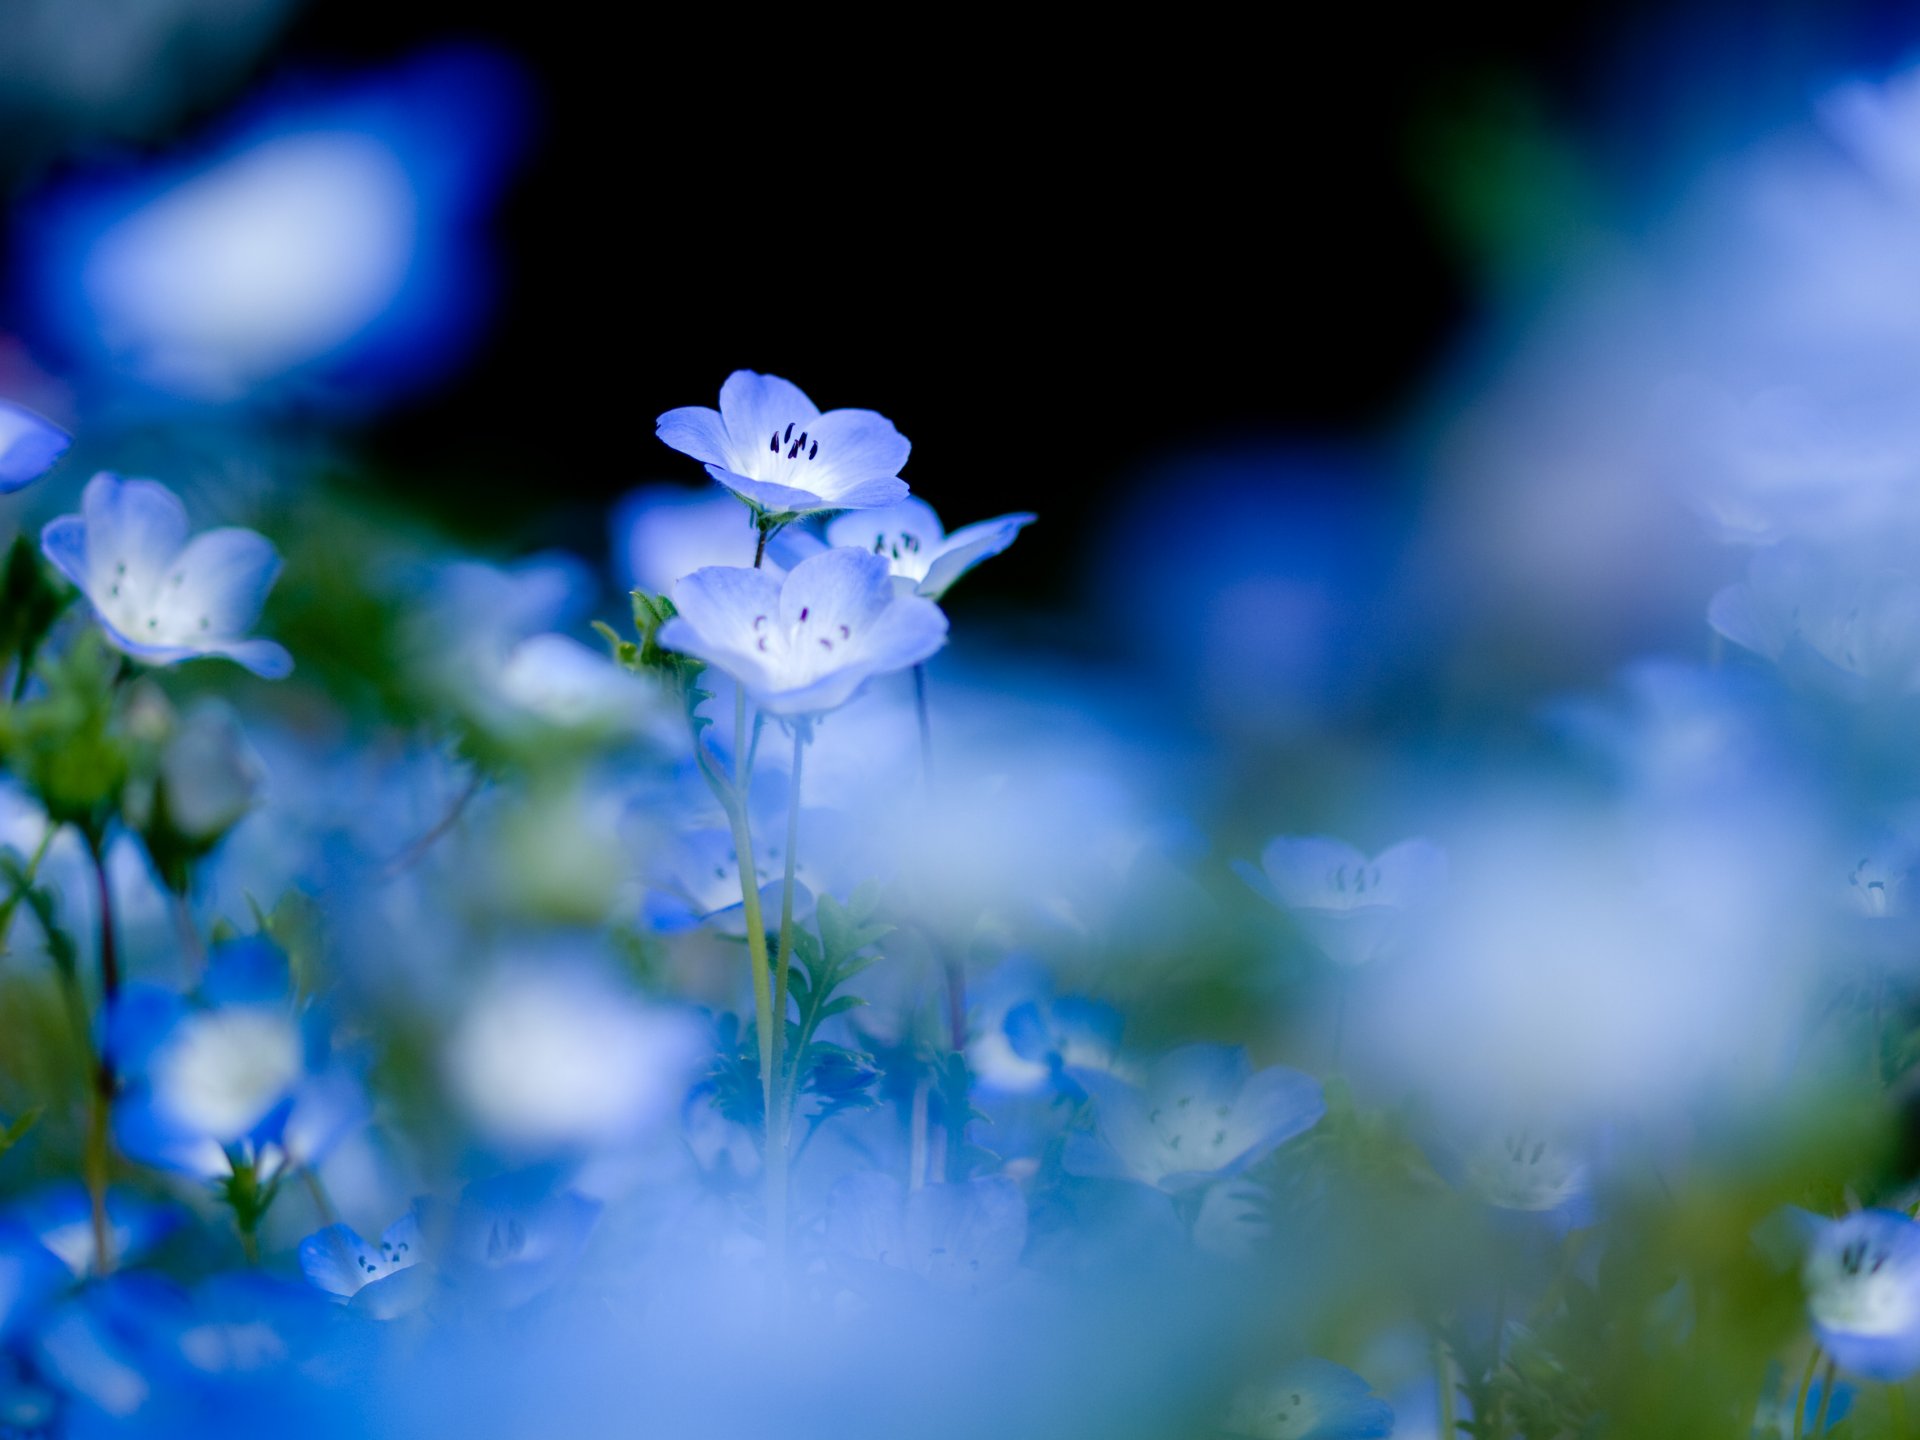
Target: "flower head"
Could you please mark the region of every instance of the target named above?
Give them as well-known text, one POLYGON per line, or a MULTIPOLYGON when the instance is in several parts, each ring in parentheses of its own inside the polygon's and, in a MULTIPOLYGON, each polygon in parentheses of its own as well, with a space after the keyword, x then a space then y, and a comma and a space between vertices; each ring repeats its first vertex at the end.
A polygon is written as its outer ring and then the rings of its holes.
POLYGON ((33 412, 11 401, 0 400, 0 495, 22 489, 48 471, 64 454, 72 442, 69 434, 33 412))
POLYGON ((1818 1341, 1840 1366, 1870 1378, 1898 1382, 1920 1368, 1920 1224, 1898 1212, 1870 1208, 1820 1225, 1802 1268, 1809 1313, 1818 1341))
POLYGON ((756 511, 784 515, 887 506, 905 498, 909 488, 897 475, 909 455, 909 443, 886 418, 869 410, 841 409, 822 413, 798 387, 781 378, 743 370, 732 373, 721 389, 719 410, 684 406, 659 416, 656 434, 668 445, 703 462, 711 475, 756 511))
POLYGON ((977 564, 1009 548, 1023 527, 1038 518, 1030 513, 1016 513, 970 524, 946 535, 936 512, 925 501, 910 497, 887 507, 836 516, 826 527, 826 541, 830 546, 868 549, 888 560, 895 578, 913 592, 936 601, 977 564))
POLYGON ((1279 1065, 1254 1073, 1245 1052, 1237 1047, 1195 1043, 1172 1051, 1149 1067, 1140 1086, 1102 1070, 1076 1069, 1072 1073, 1094 1100, 1099 1140, 1080 1134, 1066 1155, 1068 1169, 1082 1175, 1134 1179, 1174 1194, 1189 1191, 1213 1179, 1238 1174, 1286 1141, 1312 1128, 1326 1111, 1321 1085, 1306 1074, 1279 1065))
POLYGON ((1311 1358, 1288 1365, 1265 1380, 1243 1388, 1235 1398, 1226 1421, 1225 1433, 1263 1440, 1369 1440, 1390 1435, 1394 1427, 1394 1410, 1383 1400, 1372 1394, 1365 1380, 1341 1366, 1322 1359, 1311 1358))
POLYGON ((829 711, 849 701, 869 679, 910 667, 931 657, 946 640, 947 619, 930 600, 896 593, 886 560, 870 552, 836 548, 804 560, 782 580, 749 568, 708 567, 677 582, 673 598, 679 613, 659 630, 660 645, 695 656, 726 672, 746 688, 763 710, 774 715, 805 716, 829 711))
POLYGON ((1291 915, 1315 945, 1337 966, 1361 966, 1390 951, 1400 938, 1403 914, 1429 895, 1445 872, 1445 857, 1430 841, 1406 840, 1371 858, 1347 843, 1326 837, 1279 837, 1262 852, 1260 870, 1240 863, 1235 867, 1249 884, 1291 915))
POLYGON ((85 594, 109 639, 119 650, 155 666, 193 658, 223 656, 266 678, 282 678, 293 669, 290 654, 275 642, 246 636, 278 572, 280 561, 271 544, 255 531, 219 527, 188 539, 185 507, 170 490, 151 480, 125 480, 104 471, 88 482, 79 514, 55 518, 41 533, 45 556, 85 594))

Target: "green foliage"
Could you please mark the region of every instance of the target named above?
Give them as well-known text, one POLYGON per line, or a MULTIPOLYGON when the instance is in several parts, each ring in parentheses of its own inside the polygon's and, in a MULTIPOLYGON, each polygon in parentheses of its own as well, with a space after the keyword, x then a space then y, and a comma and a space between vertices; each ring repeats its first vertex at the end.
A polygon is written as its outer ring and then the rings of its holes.
POLYGON ((816 1106, 812 1122, 816 1126, 835 1113, 872 1107, 876 1102, 871 1091, 878 1074, 871 1056, 814 1038, 826 1020, 867 1003, 843 987, 883 957, 871 948, 894 929, 890 923, 877 919, 880 887, 870 883, 861 887, 844 907, 829 894, 817 899, 814 931, 798 925, 793 932, 794 958, 788 989, 798 1017, 789 1022, 788 1045, 794 1094, 813 1096, 816 1106))
POLYGON ((16 537, 0 570, 0 670, 12 661, 18 663, 12 692, 16 700, 23 693, 40 646, 52 625, 70 602, 71 592, 53 579, 29 539, 23 535, 16 537))
POLYGON ((101 844, 130 772, 132 744, 117 704, 116 681, 122 662, 97 632, 87 631, 55 662, 40 667, 47 693, 11 708, 0 722, 0 749, 9 768, 41 799, 54 823, 74 823, 93 845, 101 844))

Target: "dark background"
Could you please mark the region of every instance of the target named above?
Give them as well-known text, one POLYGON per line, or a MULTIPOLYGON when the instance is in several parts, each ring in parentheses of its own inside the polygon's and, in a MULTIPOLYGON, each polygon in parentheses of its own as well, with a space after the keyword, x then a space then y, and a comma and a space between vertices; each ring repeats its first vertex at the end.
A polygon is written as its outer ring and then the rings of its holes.
POLYGON ((1044 593, 1080 520, 1162 457, 1192 449, 1381 432, 1485 311, 1480 270, 1438 204, 1433 138, 1467 115, 1498 126, 1511 108, 1569 137, 1623 204, 1653 211, 1695 137, 1722 137, 1790 113, 1821 73, 1898 59, 1906 37, 1897 7, 1579 3, 1532 8, 1452 6, 1425 16, 1366 6, 1288 7, 1252 17, 1167 8, 1150 24, 973 9, 898 11, 862 26, 798 25, 713 6, 703 15, 521 4, 490 18, 468 3, 316 4, 300 13, 255 65, 172 127, 186 135, 249 84, 293 71, 380 62, 449 37, 489 41, 529 67, 541 121, 501 220, 506 287, 484 351, 446 387, 383 418, 361 439, 375 466, 482 529, 571 539, 631 484, 700 472, 651 438, 653 416, 680 403, 712 403, 723 375, 739 365, 786 374, 823 405, 881 409, 916 443, 906 476, 954 523, 1031 507, 1051 521, 996 567, 1002 584, 1044 593))

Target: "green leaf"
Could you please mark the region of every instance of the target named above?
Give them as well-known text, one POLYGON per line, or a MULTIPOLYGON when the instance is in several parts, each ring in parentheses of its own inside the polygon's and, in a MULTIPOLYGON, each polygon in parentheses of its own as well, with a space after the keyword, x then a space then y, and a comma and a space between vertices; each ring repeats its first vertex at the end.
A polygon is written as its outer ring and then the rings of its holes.
POLYGON ((0 1133, 0 1157, 9 1151, 29 1132, 42 1115, 44 1107, 35 1107, 20 1115, 0 1133))

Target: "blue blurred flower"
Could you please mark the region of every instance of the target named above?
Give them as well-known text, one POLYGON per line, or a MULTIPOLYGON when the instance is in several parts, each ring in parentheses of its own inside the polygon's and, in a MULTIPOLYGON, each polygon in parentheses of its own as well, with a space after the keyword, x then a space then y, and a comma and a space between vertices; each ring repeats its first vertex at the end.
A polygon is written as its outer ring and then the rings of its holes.
POLYGON ((778 377, 742 370, 730 375, 721 389, 719 410, 685 406, 660 415, 657 434, 664 443, 705 463, 710 474, 759 513, 790 515, 891 505, 905 498, 909 489, 897 474, 908 458, 909 443, 886 418, 868 410, 842 409, 822 413, 798 387, 778 377))
POLYGON ((303 1274, 314 1287, 374 1318, 389 1318, 412 1308, 423 1297, 419 1274, 413 1273, 427 1258, 418 1217, 411 1209, 383 1232, 377 1245, 369 1242, 347 1224, 334 1223, 307 1237, 299 1244, 298 1259, 303 1274))
POLYGON ((0 1222, 0 1344, 18 1333, 50 1299, 66 1287, 73 1277, 71 1267, 46 1246, 26 1224, 11 1219, 0 1222))
POLYGON ((1217 1178, 1238 1174, 1317 1123, 1326 1111, 1320 1083, 1302 1072, 1278 1066, 1254 1072, 1243 1048, 1194 1043, 1176 1049, 1151 1064, 1138 1085, 1102 1070, 1077 1069, 1070 1072, 1092 1097, 1099 1138, 1080 1133, 1072 1138, 1065 1159, 1070 1172, 1087 1176, 1135 1179, 1174 1194, 1188 1191, 1217 1178))
POLYGON ((0 400, 0 495, 20 490, 47 472, 69 448, 72 436, 22 405, 8 400, 0 400))
POLYGON ((1233 1400, 1224 1428, 1228 1434, 1260 1440, 1378 1440, 1393 1433, 1394 1414, 1390 1404, 1373 1394, 1364 1379, 1343 1367, 1323 1359, 1311 1358, 1292 1363, 1265 1379, 1242 1389, 1233 1400))
POLYGON ((500 1309, 524 1304, 554 1286, 577 1262, 600 1214, 601 1203, 568 1190, 555 1190, 548 1175, 536 1170, 499 1175, 469 1184, 454 1207, 424 1201, 418 1206, 429 1253, 445 1281, 457 1294, 500 1309))
POLYGON ((757 539, 752 519, 731 496, 713 491, 694 491, 678 486, 660 485, 633 491, 616 506, 611 521, 615 569, 626 588, 639 588, 654 594, 667 594, 676 580, 707 566, 739 566, 751 564, 757 539))
MULTIPOLYGON (((87 1189, 76 1180, 48 1185, 10 1206, 0 1221, 17 1224, 67 1267, 74 1278, 97 1274, 99 1266, 92 1225, 92 1201, 87 1189)), ((143 1256, 180 1222, 176 1211, 123 1188, 113 1188, 106 1195, 107 1236, 114 1265, 124 1265, 143 1256)))
POLYGON ((1325 837, 1279 837, 1269 843, 1262 852, 1260 869, 1236 861, 1235 869, 1253 888, 1290 914, 1310 940, 1330 960, 1343 967, 1363 966, 1392 952, 1403 940, 1406 915, 1431 897, 1445 878, 1445 855, 1430 842, 1420 839, 1406 840, 1371 858, 1345 842, 1325 837))
POLYGON ((1008 1282, 1020 1260, 1027 1238, 1027 1205, 1017 1186, 1003 1177, 983 1177, 964 1182, 928 1184, 910 1191, 891 1175, 871 1172, 846 1175, 834 1188, 828 1201, 827 1240, 842 1265, 875 1280, 875 1271, 903 1271, 946 1293, 978 1294, 1008 1282))
POLYGON ((449 49, 419 56, 379 73, 273 93, 205 147, 140 172, 97 171, 67 182, 28 205, 18 272, 41 328, 100 378, 191 403, 230 404, 296 385, 308 401, 378 400, 431 381, 464 357, 487 313, 492 267, 481 233, 517 142, 524 105, 520 76, 504 57, 472 49, 449 49))
POLYGON ((699 657, 734 677, 767 713, 788 716, 816 715, 844 704, 871 678, 910 667, 934 654, 946 640, 947 619, 931 601, 895 591, 886 561, 870 552, 843 549, 826 551, 802 562, 782 582, 762 571, 738 567, 709 567, 679 581, 672 596, 679 613, 659 630, 659 644, 699 657))
POLYGON ((1840 1367, 1871 1379, 1900 1382, 1920 1368, 1920 1223, 1895 1210, 1867 1209, 1831 1221, 1817 1221, 1802 1272, 1810 1318, 1818 1341, 1840 1367))
POLYGON ((1747 579, 1716 592, 1707 615, 1713 628, 1728 640, 1777 663, 1789 675, 1853 696, 1906 693, 1920 685, 1920 578, 1901 570, 1864 566, 1852 555, 1826 555, 1797 544, 1783 544, 1758 551, 1749 564, 1747 579))
POLYGON ((915 593, 937 601, 973 567, 1010 547, 1023 527, 1038 518, 1030 513, 1015 513, 971 524, 947 535, 934 509, 922 500, 910 497, 887 507, 837 515, 826 525, 825 538, 829 546, 869 549, 887 559, 896 580, 915 593))
POLYGON ((364 1094, 354 1078, 327 1061, 324 1034, 296 1006, 285 954, 262 936, 228 942, 214 950, 195 998, 141 983, 127 986, 110 1021, 109 1046, 127 1087, 114 1113, 116 1137, 125 1153, 155 1165, 214 1180, 232 1173, 236 1166, 252 1166, 263 1185, 293 1168, 318 1164, 368 1112, 364 1094))
POLYGON ((293 669, 290 654, 274 641, 245 638, 279 570, 279 559, 269 541, 252 531, 233 527, 205 531, 189 540, 187 514, 177 496, 156 481, 126 480, 104 472, 91 479, 83 494, 81 514, 58 517, 42 530, 42 547, 48 559, 85 594, 109 639, 125 653, 155 666, 198 657, 223 656, 266 678, 282 678, 293 669))

